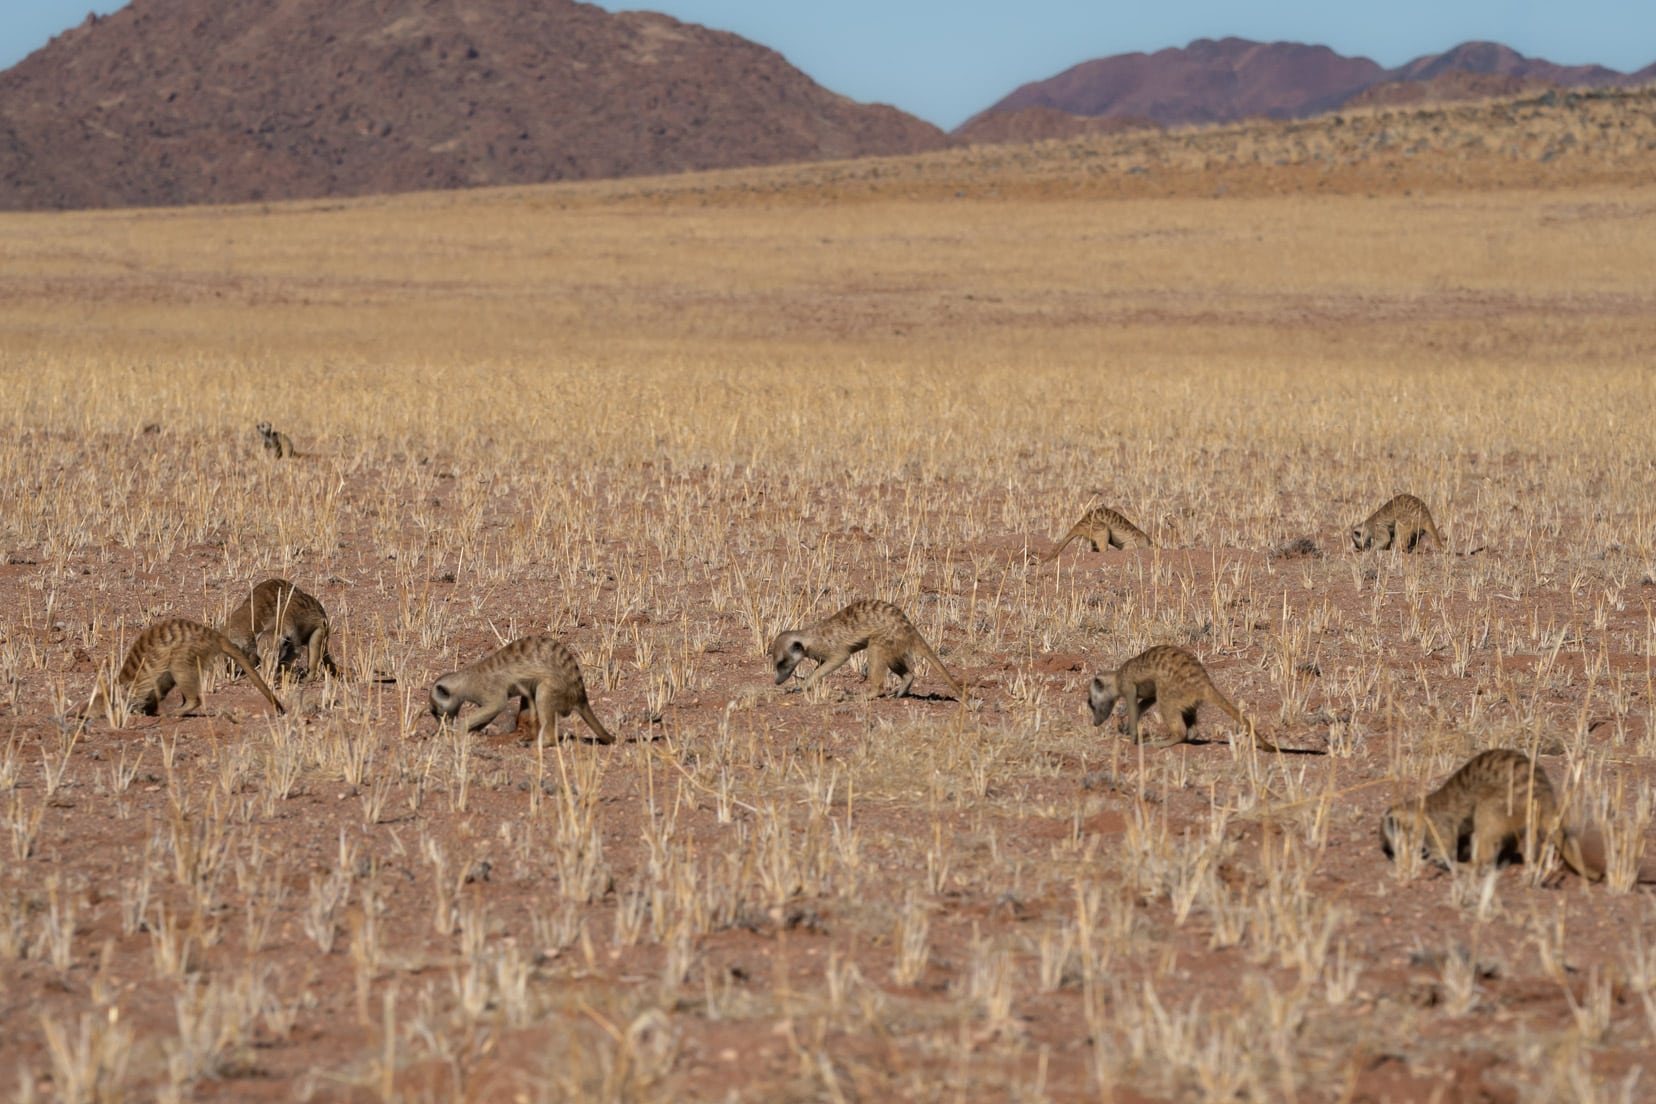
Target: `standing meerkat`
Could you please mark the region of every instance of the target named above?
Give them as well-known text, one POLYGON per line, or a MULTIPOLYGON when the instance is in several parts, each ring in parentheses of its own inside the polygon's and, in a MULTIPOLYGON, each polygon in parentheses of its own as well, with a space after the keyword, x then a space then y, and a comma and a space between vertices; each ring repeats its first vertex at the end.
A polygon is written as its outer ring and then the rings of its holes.
POLYGON ((1445 550, 1446 546, 1435 525, 1429 510, 1422 500, 1411 494, 1403 493, 1395 496, 1351 530, 1351 535, 1356 551, 1365 551, 1376 546, 1383 551, 1401 545, 1405 552, 1414 552, 1421 537, 1429 536, 1438 550, 1445 550))
MULTIPOLYGON (((127 702, 147 715, 157 715, 161 702, 176 685, 182 697, 181 717, 192 714, 201 706, 201 671, 221 656, 228 657, 271 704, 279 716, 286 710, 256 671, 251 658, 217 630, 189 620, 175 619, 156 622, 145 629, 133 643, 117 676, 117 684, 127 690, 127 702)), ((101 684, 81 716, 88 716, 107 709, 110 698, 101 684)))
POLYGON ((1119 549, 1149 547, 1152 543, 1147 535, 1116 509, 1105 506, 1098 506, 1088 511, 1069 531, 1051 552, 1042 558, 1042 562, 1054 561, 1069 543, 1079 538, 1087 541, 1094 552, 1100 551, 1100 544, 1119 549))
POLYGON ((1204 701, 1217 707, 1252 734, 1255 744, 1262 750, 1273 752, 1281 750, 1260 736, 1255 728, 1216 687, 1200 661, 1183 648, 1158 644, 1127 660, 1111 675, 1093 677, 1088 694, 1094 726, 1102 725, 1113 713, 1119 699, 1126 701, 1126 732, 1136 742, 1140 740, 1139 724, 1143 712, 1157 704, 1170 732, 1163 740, 1152 742, 1151 747, 1170 747, 1185 741, 1196 721, 1197 707, 1204 701))
POLYGON ((1585 861, 1576 836, 1565 828, 1553 787, 1543 769, 1523 753, 1508 749, 1490 749, 1473 756, 1432 793, 1391 805, 1382 818, 1380 828, 1381 847, 1389 860, 1406 851, 1417 850, 1424 859, 1442 867, 1470 860, 1480 873, 1506 854, 1518 854, 1528 866, 1536 861, 1544 841, 1553 840, 1562 859, 1574 872, 1593 882, 1604 876, 1585 861))
POLYGON ((277 642, 277 665, 286 668, 302 650, 306 656, 306 676, 315 677, 322 671, 339 678, 340 672, 328 652, 330 629, 325 609, 317 599, 285 579, 271 578, 256 584, 248 598, 229 615, 222 630, 225 636, 258 663, 257 645, 260 638, 270 633, 277 642))
POLYGON ((930 660, 961 702, 965 700, 965 689, 952 675, 899 607, 881 600, 863 599, 854 601, 830 617, 799 630, 785 631, 777 635, 769 648, 777 685, 786 682, 803 659, 810 658, 818 663, 805 682, 806 690, 846 663, 854 652, 868 649, 868 680, 871 698, 879 696, 888 670, 901 680, 894 696, 901 697, 909 692, 919 657, 930 660))
MULTIPOLYGON (((564 644, 549 636, 530 636, 513 641, 468 667, 444 675, 435 681, 430 694, 430 712, 440 719, 454 719, 467 701, 477 707, 466 726, 467 732, 484 728, 516 698, 519 714, 526 707, 537 726, 537 742, 542 742, 549 729, 556 735, 556 720, 573 712, 579 714, 601 744, 613 744, 613 738, 591 710, 578 660, 564 644)), ((512 728, 516 729, 520 719, 515 713, 512 728)))
POLYGON ((286 434, 276 430, 267 422, 260 422, 256 427, 257 432, 261 435, 265 452, 274 458, 280 459, 299 456, 290 438, 286 434))

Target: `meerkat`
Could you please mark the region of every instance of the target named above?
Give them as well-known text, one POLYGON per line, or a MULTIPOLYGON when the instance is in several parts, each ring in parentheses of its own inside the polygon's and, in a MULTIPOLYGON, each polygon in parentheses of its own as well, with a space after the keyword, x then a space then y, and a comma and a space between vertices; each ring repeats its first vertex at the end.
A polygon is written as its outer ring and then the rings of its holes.
POLYGON ((1351 530, 1351 535, 1356 551, 1365 551, 1375 546, 1384 551, 1400 545, 1405 552, 1414 552, 1422 536, 1429 536, 1438 550, 1445 550, 1446 546, 1434 523, 1429 510, 1422 500, 1411 494, 1403 493, 1395 496, 1351 530))
POLYGON ((261 435, 264 449, 271 457, 279 459, 299 456, 289 436, 274 429, 269 422, 261 422, 256 427, 257 432, 261 435))
MULTIPOLYGON (((430 712, 441 720, 455 718, 466 701, 478 706, 465 727, 474 732, 488 725, 514 698, 519 700, 519 713, 526 707, 537 727, 537 741, 543 741, 549 728, 555 735, 557 718, 576 712, 593 732, 598 743, 611 744, 614 739, 591 710, 578 660, 566 646, 550 636, 533 636, 515 640, 468 667, 444 675, 435 681, 430 694, 430 712)), ((520 720, 514 714, 513 731, 520 720)))
POLYGON ((1432 793, 1391 805, 1380 822, 1380 841, 1388 860, 1405 850, 1418 849, 1423 858, 1447 869, 1452 863, 1470 860, 1476 870, 1483 871, 1506 854, 1517 853, 1528 864, 1534 863, 1544 840, 1553 839, 1562 860, 1579 875, 1593 882, 1604 876, 1585 861, 1576 836, 1565 828, 1553 787, 1543 769, 1524 754, 1511 749, 1492 749, 1475 754, 1432 793))
POLYGON ((805 682, 806 690, 847 662, 853 653, 867 648, 870 697, 879 697, 888 670, 901 680, 894 696, 901 697, 909 692, 919 657, 931 661, 960 701, 965 701, 965 689, 950 673, 900 608, 889 602, 861 598, 829 617, 800 630, 785 631, 776 636, 769 649, 777 685, 787 682, 803 659, 810 658, 818 663, 805 682))
POLYGON ((1069 543, 1079 538, 1087 541, 1094 552, 1100 551, 1100 543, 1119 549, 1151 546, 1151 541, 1147 535, 1118 511, 1110 507, 1098 506, 1088 511, 1070 530, 1051 552, 1042 558, 1042 562, 1054 561, 1069 543))
POLYGON ((1206 700, 1252 733, 1255 744, 1262 750, 1273 752, 1281 750, 1263 738, 1237 708, 1216 688, 1201 662, 1187 651, 1172 645, 1157 645, 1127 660, 1111 675, 1094 677, 1089 688, 1089 700, 1094 726, 1102 725, 1113 713, 1119 699, 1126 702, 1125 732, 1136 742, 1140 740, 1139 724, 1143 712, 1158 704, 1170 734, 1149 746, 1170 747, 1185 741, 1195 723, 1198 706, 1206 700))
MULTIPOLYGON (((228 657, 272 705, 278 715, 286 713, 283 706, 255 669, 252 658, 218 631, 190 620, 176 619, 152 623, 134 641, 117 676, 117 685, 127 688, 127 702, 147 715, 157 715, 161 701, 177 686, 182 698, 181 716, 191 715, 201 707, 201 671, 220 656, 228 657)), ((101 684, 81 716, 90 716, 108 709, 109 699, 107 690, 101 684)))
POLYGON ((306 656, 306 675, 315 678, 321 671, 339 678, 340 672, 328 652, 330 629, 325 609, 317 599, 285 579, 271 578, 257 584, 247 599, 231 613, 222 630, 229 640, 258 663, 257 643, 261 637, 271 634, 277 642, 277 667, 289 667, 302 650, 306 656))

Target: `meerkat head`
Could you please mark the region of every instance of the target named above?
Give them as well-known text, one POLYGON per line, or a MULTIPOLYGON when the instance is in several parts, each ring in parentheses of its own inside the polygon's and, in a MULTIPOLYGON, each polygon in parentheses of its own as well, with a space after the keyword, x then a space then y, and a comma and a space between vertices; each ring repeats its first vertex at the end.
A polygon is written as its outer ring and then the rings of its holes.
POLYGON ((1386 811, 1380 822, 1380 841, 1383 853, 1388 860, 1395 860, 1397 852, 1397 838, 1401 828, 1397 818, 1397 807, 1395 806, 1386 811))
POLYGON ((1364 551, 1371 547, 1373 542, 1373 537, 1367 525, 1361 525, 1356 527, 1351 531, 1351 535, 1355 549, 1359 551, 1364 551))
POLYGON ((779 685, 785 683, 792 674, 797 666, 807 655, 803 639, 798 632, 784 632, 776 637, 771 646, 770 657, 776 673, 775 682, 779 685))
POLYGON ((1383 852, 1389 860, 1395 861, 1399 854, 1412 850, 1417 851, 1421 858, 1429 859, 1431 855, 1425 827, 1425 813, 1419 800, 1397 803, 1389 808, 1382 818, 1380 826, 1380 839, 1383 852))
MULTIPOLYGON (((292 666, 301 655, 308 655, 307 650, 296 631, 291 630, 282 635, 278 643, 277 664, 278 668, 286 668, 292 666)), ((307 668, 305 673, 310 674, 307 668)))
POLYGON ((431 714, 439 719, 452 719, 457 715, 464 700, 454 693, 446 683, 447 676, 434 684, 430 693, 429 705, 431 714))
POLYGON ((262 436, 267 437, 271 435, 273 428, 269 422, 259 422, 256 427, 256 431, 262 436))
POLYGON ((1114 710, 1117 696, 1112 685, 1101 676, 1095 676, 1091 682, 1088 695, 1093 724, 1097 726, 1102 725, 1114 710))

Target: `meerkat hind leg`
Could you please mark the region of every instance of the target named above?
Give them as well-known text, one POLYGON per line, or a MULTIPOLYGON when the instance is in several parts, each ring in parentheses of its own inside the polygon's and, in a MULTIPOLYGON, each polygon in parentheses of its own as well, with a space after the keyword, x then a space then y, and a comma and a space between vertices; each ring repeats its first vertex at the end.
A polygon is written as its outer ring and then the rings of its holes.
POLYGON ((156 677, 150 690, 141 698, 130 699, 129 705, 135 705, 140 712, 148 716, 158 716, 161 702, 174 687, 175 681, 170 670, 164 670, 156 677))
POLYGON ((542 713, 537 708, 535 699, 528 696, 516 696, 508 699, 508 705, 514 707, 510 722, 504 732, 514 735, 526 721, 532 730, 539 734, 542 713))
MULTIPOLYGON (((885 678, 888 671, 895 673, 901 678, 901 671, 897 665, 901 662, 900 658, 892 656, 879 644, 871 644, 866 650, 868 663, 867 674, 868 697, 872 698, 881 696, 884 690, 885 678)), ((900 687, 894 696, 900 697, 904 690, 900 687)))
POLYGON ((556 711, 551 702, 552 688, 544 684, 538 688, 534 697, 522 699, 523 704, 516 719, 519 724, 527 713, 534 734, 533 739, 536 747, 544 747, 550 738, 551 743, 556 744, 559 739, 557 727, 558 721, 556 711))
POLYGON ((1162 701, 1161 711, 1167 727, 1167 733, 1159 739, 1150 742, 1149 746, 1153 748, 1164 748, 1178 745, 1187 741, 1190 723, 1193 719, 1194 710, 1188 707, 1182 709, 1173 707, 1172 703, 1162 701))
POLYGON ((311 637, 309 643, 310 649, 309 664, 306 677, 319 678, 328 673, 338 674, 327 652, 331 633, 325 624, 318 627, 311 637))
MULTIPOLYGON (((1517 823, 1507 808, 1507 797, 1503 795, 1484 799, 1474 809, 1472 833, 1472 862, 1475 869, 1481 873, 1495 864, 1516 832, 1519 852, 1524 852, 1526 831, 1522 822, 1517 823)), ((1526 863, 1533 861, 1533 854, 1525 852, 1523 856, 1526 863)))
POLYGON ((186 664, 178 673, 174 681, 181 694, 182 701, 179 716, 190 716, 199 712, 201 704, 201 671, 195 664, 186 664))

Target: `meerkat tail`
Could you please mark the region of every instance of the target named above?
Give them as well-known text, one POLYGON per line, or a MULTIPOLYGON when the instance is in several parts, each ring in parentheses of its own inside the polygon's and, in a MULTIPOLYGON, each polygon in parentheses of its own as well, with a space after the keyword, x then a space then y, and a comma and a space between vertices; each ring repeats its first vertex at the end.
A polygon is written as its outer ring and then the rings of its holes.
POLYGON ((1260 735, 1254 722, 1243 715, 1237 707, 1215 688, 1212 691, 1215 704, 1237 724, 1244 728, 1260 750, 1274 753, 1281 751, 1278 747, 1260 735))
POLYGON ((1042 562, 1050 562, 1058 558, 1064 549, 1074 540, 1083 533, 1082 526, 1074 526, 1058 545, 1049 553, 1042 558, 1042 562))
POLYGON ((614 737, 601 723, 588 703, 582 702, 576 705, 575 710, 597 737, 597 742, 606 745, 614 743, 614 737))
POLYGON ((79 719, 88 722, 101 713, 107 716, 110 711, 111 697, 109 689, 102 674, 100 673, 93 693, 86 703, 73 715, 79 719))
POLYGON ((221 651, 241 670, 243 674, 263 695, 270 703, 278 715, 284 715, 286 710, 265 681, 258 673, 246 653, 221 636, 219 641, 221 651))
POLYGON ((1279 753, 1282 749, 1259 734, 1254 723, 1249 721, 1246 726, 1256 746, 1259 750, 1271 753, 1279 753))
POLYGON ((935 666, 942 677, 951 687, 954 691, 958 700, 962 702, 966 701, 966 694, 964 686, 955 678, 927 642, 920 637, 917 641, 917 649, 935 666))
POLYGON ((1249 721, 1232 702, 1214 687, 1210 684, 1210 691, 1213 703, 1225 713, 1236 723, 1245 728, 1251 728, 1249 721))

